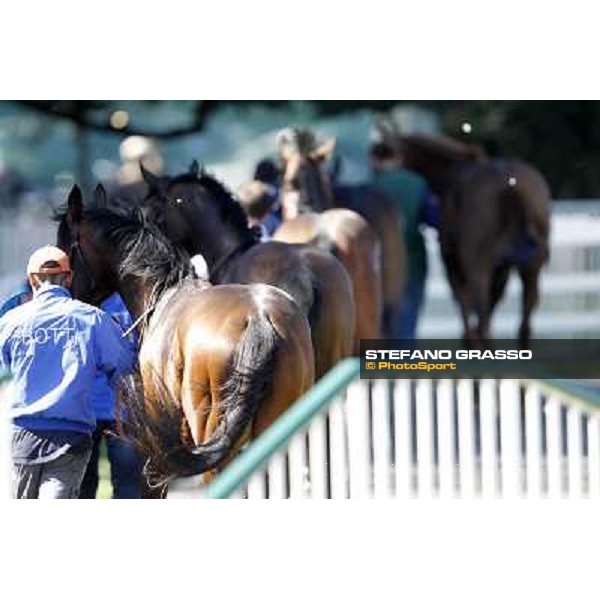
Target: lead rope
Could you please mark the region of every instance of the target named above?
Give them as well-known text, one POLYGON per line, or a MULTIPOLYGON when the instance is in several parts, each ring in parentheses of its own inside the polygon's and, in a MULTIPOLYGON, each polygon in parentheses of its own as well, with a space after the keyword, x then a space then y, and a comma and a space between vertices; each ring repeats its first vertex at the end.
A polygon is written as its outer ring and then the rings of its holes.
POLYGON ((122 335, 122 339, 128 337, 138 326, 156 307, 156 304, 146 309, 132 324, 122 335))

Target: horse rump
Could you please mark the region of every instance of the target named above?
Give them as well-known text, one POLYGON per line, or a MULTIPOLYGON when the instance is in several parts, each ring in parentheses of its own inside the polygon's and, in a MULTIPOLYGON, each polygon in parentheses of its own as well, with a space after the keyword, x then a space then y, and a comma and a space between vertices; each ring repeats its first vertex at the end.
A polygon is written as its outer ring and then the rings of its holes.
POLYGON ((129 437, 147 458, 145 474, 151 486, 163 486, 174 478, 198 475, 217 468, 229 455, 237 441, 251 422, 261 401, 272 393, 274 375, 281 338, 267 314, 261 311, 248 317, 247 324, 228 368, 226 380, 221 386, 216 400, 221 416, 220 422, 210 439, 205 443, 195 447, 191 441, 192 437, 179 399, 175 398, 159 373, 153 367, 147 367, 143 389, 138 385, 128 385, 120 396, 126 408, 124 412, 125 426, 129 437))

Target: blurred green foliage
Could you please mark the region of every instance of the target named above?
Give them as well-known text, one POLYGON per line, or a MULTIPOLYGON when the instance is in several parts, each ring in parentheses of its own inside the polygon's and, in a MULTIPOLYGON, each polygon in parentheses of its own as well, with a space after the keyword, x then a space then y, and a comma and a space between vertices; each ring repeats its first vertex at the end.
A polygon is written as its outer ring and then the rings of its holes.
MULTIPOLYGON (((520 157, 533 163, 549 180, 554 198, 600 197, 600 101, 513 101, 447 100, 399 101, 332 100, 305 102, 316 117, 330 117, 366 109, 375 113, 385 113, 402 104, 416 105, 435 113, 444 133, 483 145, 491 155, 520 157), (466 121, 472 125, 471 133, 464 134, 461 127, 466 121)), ((38 151, 53 150, 44 154, 58 162, 73 153, 72 147, 60 153, 43 141, 58 128, 72 127, 76 124, 92 133, 92 153, 96 154, 96 147, 110 148, 126 134, 137 133, 156 134, 162 141, 185 149, 185 144, 209 129, 217 113, 233 108, 240 125, 255 119, 256 107, 280 113, 300 103, 285 100, 211 101, 52 101, 14 102, 12 106, 38 116, 28 135, 38 151), (114 110, 127 107, 131 120, 125 129, 113 131, 109 119, 114 110)), ((19 147, 10 152, 24 162, 35 163, 34 158, 19 147)), ((17 129, 24 129, 20 121, 15 121, 17 129)), ((0 105, 0 117, 6 112, 0 105)), ((32 164, 33 172, 41 170, 32 164)), ((0 121, 0 142, 3 127, 0 121)))
POLYGON ((493 156, 516 156, 529 161, 541 170, 550 183, 554 197, 571 198, 599 197, 600 190, 600 102, 594 101, 457 101, 451 102, 442 101, 424 103, 440 114, 445 132, 461 139, 468 138, 483 145, 493 156), (472 125, 472 133, 466 136, 460 128, 465 121, 472 125))

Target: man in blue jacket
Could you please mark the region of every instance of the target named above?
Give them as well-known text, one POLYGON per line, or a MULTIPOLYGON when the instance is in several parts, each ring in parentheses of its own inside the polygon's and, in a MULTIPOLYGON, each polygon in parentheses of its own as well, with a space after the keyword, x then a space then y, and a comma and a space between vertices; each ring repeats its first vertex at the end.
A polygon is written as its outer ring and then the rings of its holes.
MULTIPOLYGON (((142 480, 143 458, 131 442, 117 435, 117 409, 116 393, 110 386, 104 373, 98 372, 92 392, 92 403, 96 418, 96 428, 92 435, 93 443, 91 456, 82 482, 79 498, 90 499, 96 498, 99 481, 99 469, 100 447, 104 439, 106 443, 114 499, 134 499, 142 497, 142 480)), ((99 307, 116 321, 125 333, 132 327, 132 319, 119 293, 113 293, 99 307)), ((135 345, 135 339, 131 343, 135 345)))
POLYGON ((0 371, 7 370, 12 374, 13 394, 11 405, 14 493, 17 498, 77 498, 81 482, 91 451, 91 436, 95 423, 91 392, 98 372, 103 372, 113 386, 121 377, 133 371, 135 362, 133 349, 111 317, 99 309, 73 299, 69 291, 72 279, 68 256, 57 247, 47 246, 35 251, 29 261, 27 271, 34 295, 31 301, 10 311, 0 319, 0 371))

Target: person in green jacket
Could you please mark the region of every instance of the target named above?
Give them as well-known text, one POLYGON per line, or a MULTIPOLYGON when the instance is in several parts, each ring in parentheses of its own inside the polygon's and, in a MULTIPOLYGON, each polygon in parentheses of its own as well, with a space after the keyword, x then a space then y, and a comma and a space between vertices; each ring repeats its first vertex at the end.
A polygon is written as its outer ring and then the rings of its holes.
POLYGON ((370 159, 372 171, 372 185, 396 200, 400 207, 403 219, 403 225, 407 256, 407 273, 405 289, 397 313, 392 320, 392 336, 396 339, 415 339, 419 313, 423 303, 427 268, 427 255, 422 229, 423 224, 439 228, 439 207, 424 178, 418 174, 409 170, 402 165, 402 158, 397 148, 387 141, 377 141, 370 147, 370 159))

